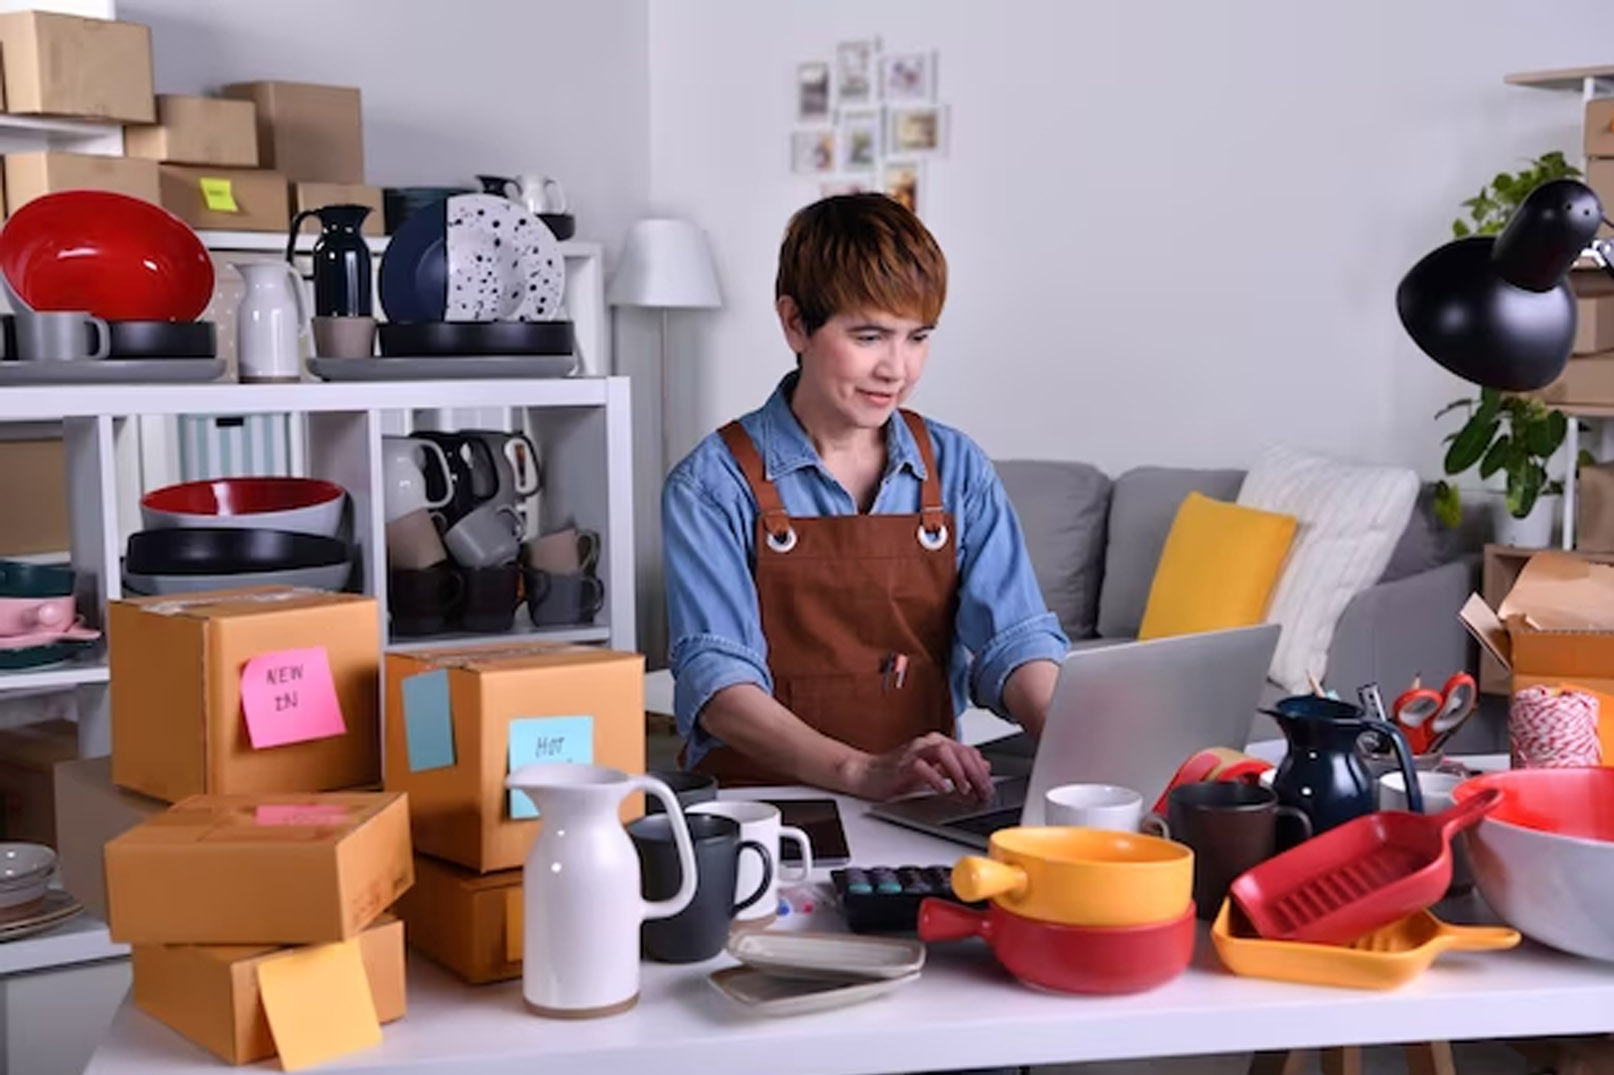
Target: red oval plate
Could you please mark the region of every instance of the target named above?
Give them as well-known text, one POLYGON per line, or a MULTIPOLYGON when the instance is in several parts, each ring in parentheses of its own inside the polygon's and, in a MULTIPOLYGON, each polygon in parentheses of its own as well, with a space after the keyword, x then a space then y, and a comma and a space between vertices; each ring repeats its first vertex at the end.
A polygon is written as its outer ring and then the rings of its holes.
POLYGON ((213 293, 215 274, 212 260, 197 234, 183 221, 159 206, 125 195, 105 191, 71 190, 40 196, 13 213, 0 230, 0 271, 17 295, 34 310, 83 310, 110 320, 194 320, 205 309, 213 293))
POLYGON ((291 510, 323 504, 346 495, 342 488, 332 483, 314 479, 259 477, 205 480, 174 485, 151 491, 142 498, 142 505, 153 510, 195 515, 241 515, 291 510))

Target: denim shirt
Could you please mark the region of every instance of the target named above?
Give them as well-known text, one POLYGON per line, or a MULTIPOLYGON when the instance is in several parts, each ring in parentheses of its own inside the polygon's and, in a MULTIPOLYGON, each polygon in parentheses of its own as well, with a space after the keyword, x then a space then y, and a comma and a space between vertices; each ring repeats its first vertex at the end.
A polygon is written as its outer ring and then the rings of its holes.
MULTIPOLYGON (((697 724, 698 713, 718 690, 749 682, 773 694, 754 578, 757 504, 739 466, 717 433, 709 434, 668 476, 661 497, 671 672, 675 678, 675 714, 689 766, 720 742, 697 724)), ((1070 645, 1039 591, 1015 513, 986 454, 962 432, 926 419, 940 476, 943 507, 953 515, 959 575, 959 595, 950 672, 955 715, 967 707, 966 698, 1007 718, 1002 699, 1004 683, 1017 666, 1035 659, 1062 660, 1070 645)), ((788 405, 797 373, 787 374, 763 407, 741 418, 788 513, 800 517, 855 515, 858 506, 827 469, 788 405)), ((872 508, 873 513, 918 514, 925 463, 907 424, 894 414, 886 426, 887 463, 872 508)))

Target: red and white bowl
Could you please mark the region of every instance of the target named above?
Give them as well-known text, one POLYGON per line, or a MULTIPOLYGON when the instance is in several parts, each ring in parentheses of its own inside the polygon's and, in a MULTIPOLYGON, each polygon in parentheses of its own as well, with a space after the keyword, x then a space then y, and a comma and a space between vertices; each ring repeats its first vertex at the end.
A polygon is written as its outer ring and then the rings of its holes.
POLYGON ((146 530, 185 527, 268 529, 335 537, 340 529, 346 493, 338 484, 315 479, 281 477, 247 477, 196 481, 164 487, 147 493, 141 500, 141 513, 146 530))
POLYGON ((1503 791, 1502 803, 1462 835, 1479 889, 1489 906, 1511 925, 1535 941, 1580 956, 1614 962, 1614 806, 1614 768, 1527 768, 1490 774, 1464 782, 1452 794, 1458 803, 1491 786, 1503 791))

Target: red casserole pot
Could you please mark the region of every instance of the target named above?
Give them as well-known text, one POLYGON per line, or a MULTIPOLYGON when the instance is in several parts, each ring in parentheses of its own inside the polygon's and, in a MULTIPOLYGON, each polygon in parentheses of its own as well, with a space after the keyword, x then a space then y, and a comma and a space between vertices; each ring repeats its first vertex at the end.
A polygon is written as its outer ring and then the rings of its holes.
POLYGON ((1121 994, 1147 991, 1178 977, 1192 960, 1196 936, 1195 906, 1175 920, 1142 926, 1084 927, 1049 923, 1016 915, 992 901, 983 912, 946 900, 931 898, 921 902, 917 933, 924 942, 956 941, 978 936, 987 942, 1001 966, 1027 985, 1060 992, 1083 994, 1121 994))

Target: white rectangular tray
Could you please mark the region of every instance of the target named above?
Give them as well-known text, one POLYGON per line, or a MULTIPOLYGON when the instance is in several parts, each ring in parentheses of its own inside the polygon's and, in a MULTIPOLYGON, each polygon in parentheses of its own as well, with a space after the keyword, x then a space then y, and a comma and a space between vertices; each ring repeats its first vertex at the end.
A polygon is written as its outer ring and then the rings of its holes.
POLYGON ((917 974, 924 965, 926 948, 923 943, 916 940, 828 932, 767 930, 732 934, 727 946, 728 953, 743 964, 779 977, 844 980, 848 979, 879 980, 898 979, 917 974))

